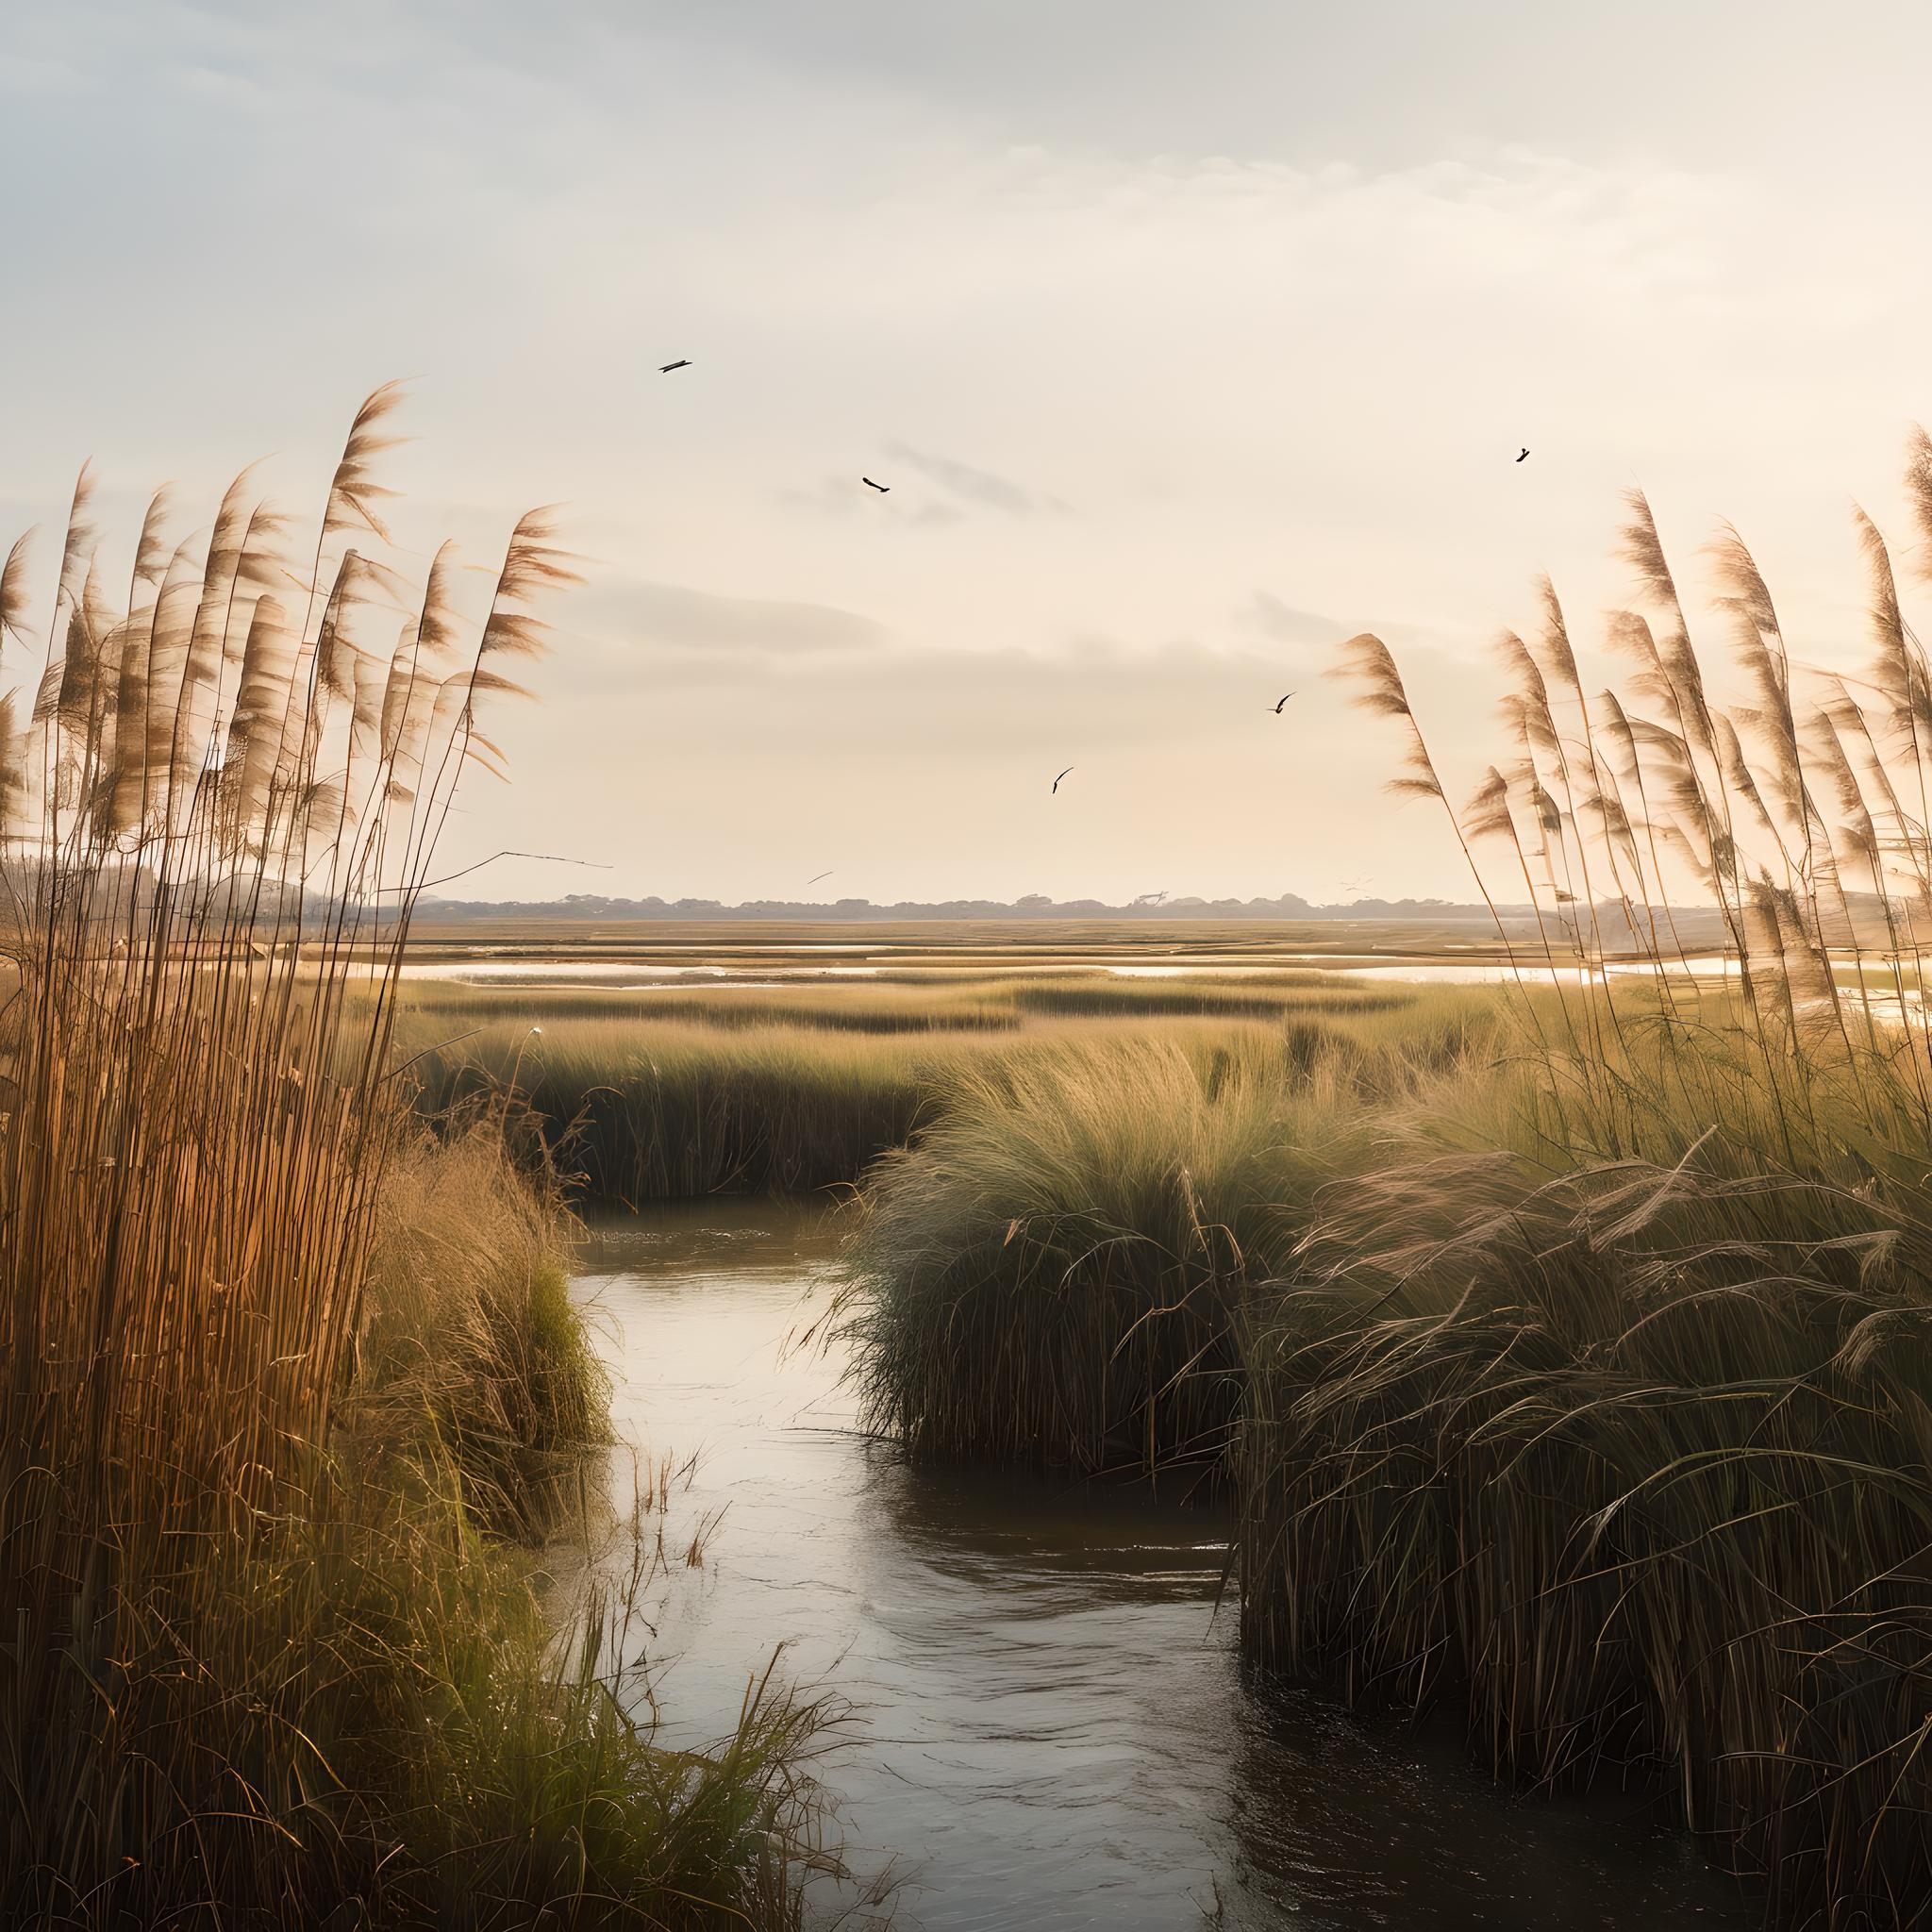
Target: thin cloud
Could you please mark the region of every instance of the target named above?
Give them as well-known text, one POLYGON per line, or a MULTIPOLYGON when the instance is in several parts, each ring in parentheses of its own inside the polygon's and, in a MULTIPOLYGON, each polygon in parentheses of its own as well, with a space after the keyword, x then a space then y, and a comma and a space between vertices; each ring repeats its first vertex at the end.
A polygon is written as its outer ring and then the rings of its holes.
POLYGON ((777 500, 789 507, 819 515, 849 521, 864 514, 893 527, 938 528, 962 522, 968 513, 955 503, 942 498, 927 496, 907 501, 908 491, 904 485, 888 485, 888 495, 898 498, 889 509, 856 477, 825 477, 814 490, 783 489, 775 492, 777 500))
POLYGON ((828 516, 850 517, 859 508, 856 492, 863 488, 855 477, 825 476, 813 488, 782 487, 772 492, 774 500, 791 508, 828 516))
POLYGON ((777 657, 817 657, 876 651, 888 641, 889 631, 875 620, 841 608, 811 603, 727 596, 681 585, 621 576, 576 594, 570 608, 571 627, 615 641, 677 650, 722 651, 777 657))
POLYGON ((1258 590, 1238 614, 1237 623, 1277 642, 1301 646, 1335 642, 1349 634, 1349 626, 1324 615, 1292 607, 1265 590, 1258 590))
POLYGON ((888 455, 961 502, 1019 516, 1028 516, 1043 511, 1065 514, 1068 507, 1056 499, 1041 497, 1005 476, 941 455, 919 450, 903 442, 888 444, 888 455))
POLYGON ((910 521, 918 527, 943 527, 962 522, 967 514, 955 506, 941 501, 930 501, 922 505, 914 513, 910 521))

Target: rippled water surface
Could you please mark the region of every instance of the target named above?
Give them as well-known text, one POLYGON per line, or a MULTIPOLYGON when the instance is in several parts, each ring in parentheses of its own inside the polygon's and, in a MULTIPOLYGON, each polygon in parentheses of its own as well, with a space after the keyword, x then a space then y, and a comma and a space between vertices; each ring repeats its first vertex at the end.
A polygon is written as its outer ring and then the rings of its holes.
POLYGON ((792 1675, 835 1689, 862 1707, 854 1740, 827 1764, 855 1867, 902 1871, 897 1924, 932 1932, 995 1927, 1164 1932, 1216 1924, 1271 1932, 1750 1925, 1735 1888, 1633 1806, 1514 1802, 1472 1773, 1455 1742, 1359 1724, 1315 1698, 1253 1690, 1237 1667, 1231 1612, 1215 1607, 1225 1556, 1222 1520, 1167 1499, 1015 1477, 914 1473, 856 1433, 840 1356, 792 1344, 828 1295, 834 1246, 817 1212, 771 1202, 724 1202, 600 1226, 583 1274, 611 1350, 620 1425, 640 1447, 698 1460, 674 1521, 723 1509, 701 1568, 674 1592, 656 1641, 675 1742, 699 1743, 730 1727, 747 1679, 782 1642, 792 1675))

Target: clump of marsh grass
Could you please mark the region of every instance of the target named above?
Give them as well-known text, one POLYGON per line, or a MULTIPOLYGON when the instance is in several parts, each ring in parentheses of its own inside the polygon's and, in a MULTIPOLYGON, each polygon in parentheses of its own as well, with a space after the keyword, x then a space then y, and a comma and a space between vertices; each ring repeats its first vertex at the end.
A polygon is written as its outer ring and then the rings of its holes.
MULTIPOLYGON (((1458 1138, 1478 1152, 1356 1180, 1306 1241, 1255 1336, 1240 1462, 1245 1633, 1257 1653, 1374 1700, 1464 1699, 1481 1749, 1502 1770, 1544 1782, 1576 1782, 1608 1762, 1658 1773, 1680 1796, 1685 1819, 1768 1876, 1780 1917, 1833 1928, 1912 1921, 1923 1900, 1932 1800, 1923 1751, 1932 1642, 1926 1374, 1932 1043, 1920 989, 1932 874, 1926 833, 1932 675, 1902 608, 1886 544, 1860 512, 1874 658, 1863 677, 1807 674, 1794 662, 1771 595, 1741 539, 1725 529, 1712 554, 1737 700, 1723 703, 1645 502, 1633 496, 1624 541, 1639 597, 1610 626, 1632 676, 1589 699, 1554 590, 1536 638, 1504 640, 1511 757, 1489 772, 1467 812, 1453 809, 1392 656, 1372 636, 1354 641, 1344 667, 1372 710, 1401 721, 1409 761, 1397 787, 1439 801, 1487 894, 1476 848, 1492 845, 1539 910, 1539 946, 1513 954, 1520 983, 1550 990, 1527 1014, 1532 1076, 1458 1138), (1716 987, 1683 970, 1681 930, 1716 913, 1729 971, 1716 987), (1635 986, 1607 970, 1616 957, 1647 970, 1635 986)), ((1916 435, 1909 475, 1924 539, 1932 442, 1916 435)))
POLYGON ((545 1024, 536 1041, 527 1025, 499 1022, 463 1028, 448 1046, 450 1019, 428 1024, 419 1016, 407 1028, 426 1104, 433 1111, 515 1087, 557 1159, 590 1195, 631 1204, 710 1193, 802 1191, 854 1181, 877 1156, 908 1140, 954 1067, 997 1050, 1001 1036, 978 1032, 875 1036, 841 1029, 786 1026, 708 1029, 675 1021, 591 1019, 545 1024))
POLYGON ((358 1362, 350 1391, 349 1426, 358 1448, 414 1447, 426 1428, 455 1467, 471 1509, 492 1529, 535 1535, 574 1501, 580 1511, 586 1456, 608 1439, 608 1381, 569 1285, 568 1218, 550 1170, 513 1157, 499 1116, 480 1110, 408 1132, 391 1157, 377 1220, 367 1315, 357 1341, 358 1362))
POLYGON ((1279 1268, 1300 1235, 1307 1204, 1364 1130, 1350 1087, 1321 1061, 1293 1077, 1277 1041, 1259 1034, 1228 1050, 1191 1051, 1181 1040, 1080 1041, 963 1075, 916 1145, 879 1163, 859 1198, 852 1251, 857 1286, 854 1318, 871 1422, 924 1458, 1047 1461, 1096 1472, 1219 1464, 1241 1402, 1239 1305, 1247 1282, 1279 1268))
POLYGON ((1284 982, 1251 978, 1237 984, 1196 978, 1138 980, 1098 976, 1091 978, 1019 983, 1012 991, 1013 1003, 1023 1011, 1058 1017, 1118 1017, 1135 1019, 1164 1017, 1270 1018, 1309 1014, 1330 1019, 1341 1015, 1401 1012, 1414 1004, 1413 992, 1372 989, 1305 976, 1284 982))
POLYGON ((375 471, 400 392, 386 387, 358 410, 307 550, 247 472, 226 491, 204 538, 176 538, 164 493, 145 515, 118 601, 96 536, 88 473, 75 489, 44 622, 29 621, 31 551, 17 543, 0 571, 0 656, 25 681, 0 707, 0 1911, 11 1922, 72 1924, 425 1923, 789 1923, 803 1837, 792 1760, 809 1708, 769 1694, 724 1754, 702 1762, 658 1752, 625 1707, 608 1642, 624 1606, 593 1601, 556 1634, 487 1519, 525 1510, 543 1460, 594 1431, 595 1390, 530 1197, 479 1212, 495 1156, 473 1143, 429 1156, 408 1142, 407 1099, 389 1069, 401 952, 454 792, 472 766, 497 767, 481 706, 514 690, 504 666, 543 647, 533 599, 573 575, 542 512, 516 525, 483 608, 464 617, 450 549, 415 583, 391 559, 375 471), (460 1390, 442 1365, 406 1366, 404 1278, 487 1386, 460 1390), (424 1415, 413 1440, 358 1457, 351 1424, 389 1407, 424 1415), (484 1288, 466 1304, 454 1279, 449 1198, 461 1204, 484 1288))
POLYGON ((1693 1150, 1676 1164, 1605 1163, 1538 1185, 1507 1157, 1456 1158, 1358 1182, 1326 1212, 1255 1333, 1239 1479, 1244 1643, 1264 1663, 1333 1682, 1356 1701, 1417 1707, 1446 1695, 1467 1704, 1475 1745, 1499 1771, 1543 1785, 1585 1785, 1606 1770, 1661 1781, 1694 1828, 1733 1844, 1791 1923, 1883 1924, 1932 1856, 1922 1751, 1932 1648, 1926 1613, 1932 1515, 1924 1405, 1932 1223, 1827 1181, 1714 1173, 1693 1150))

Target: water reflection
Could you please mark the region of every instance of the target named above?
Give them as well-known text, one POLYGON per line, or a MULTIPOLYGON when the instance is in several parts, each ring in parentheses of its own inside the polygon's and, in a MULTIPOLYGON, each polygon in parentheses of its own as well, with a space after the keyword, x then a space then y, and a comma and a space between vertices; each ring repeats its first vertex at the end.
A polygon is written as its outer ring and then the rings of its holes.
MULTIPOLYGON (((1005 959, 917 967, 927 978, 1017 979, 1074 974, 1127 979, 1270 977, 1285 987, 1351 978, 1411 985, 1602 986, 1611 979, 1655 979, 1659 975, 1722 982, 1738 978, 1737 960, 1714 954, 1671 958, 1659 963, 1641 958, 1551 964, 1533 952, 1512 958, 1492 951, 1479 958, 1284 951, 1226 958, 1178 954, 1151 963, 1072 953, 1038 960, 1005 959)), ((401 969, 406 979, 499 991, 575 989, 667 994, 804 987, 874 979, 902 962, 791 964, 777 956, 841 950, 796 946, 763 950, 753 959, 723 963, 655 963, 643 960, 471 957, 409 962, 401 969)), ((1450 944, 1442 952, 1471 950, 1450 944)))
POLYGON ((759 1201, 673 1210, 605 1228, 585 1270, 610 1334, 621 1425, 657 1451, 700 1458, 680 1512, 725 1511, 700 1573, 670 1600, 657 1640, 677 1742, 700 1742, 729 1726, 748 1673, 786 1642, 793 1673, 835 1687, 864 1707, 863 1732, 826 1770, 841 1798, 855 1866, 907 1871, 900 1923, 943 1932, 985 1927, 1254 1928, 1657 1926, 1745 1924, 1735 1890, 1636 1811, 1515 1804, 1473 1774, 1456 1745, 1362 1725, 1312 1698, 1242 1683, 1229 1608, 1216 1613, 1227 1525, 1217 1514, 1161 1496, 989 1474, 916 1473, 857 1436, 838 1357, 784 1346, 828 1294, 834 1241, 820 1216, 759 1201))

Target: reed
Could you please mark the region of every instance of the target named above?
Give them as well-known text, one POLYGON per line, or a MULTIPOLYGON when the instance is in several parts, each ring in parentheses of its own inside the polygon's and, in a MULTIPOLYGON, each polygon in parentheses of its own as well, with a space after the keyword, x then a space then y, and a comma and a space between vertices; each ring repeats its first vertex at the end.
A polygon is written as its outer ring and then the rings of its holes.
POLYGON ((1444 1698, 1467 1707, 1474 1744, 1500 1773, 1541 1785, 1585 1786, 1603 1774, 1655 1782, 1677 1797, 1685 1822, 1769 1881, 1775 1913, 1788 1924, 1904 1924, 1929 1850, 1921 1742, 1932 1653, 1926 1612, 1931 1507, 1924 1420, 1926 1219, 1824 1180, 1714 1172, 1691 1153, 1671 1166, 1601 1163, 1541 1184, 1507 1157, 1457 1158, 1357 1183, 1305 1244, 1297 1283, 1257 1302, 1240 1473, 1243 1641, 1263 1663, 1331 1682, 1356 1702, 1420 1708, 1444 1698))
MULTIPOLYGON (((1932 1660, 1932 1436, 1926 1432, 1932 1051, 1921 992, 1932 887, 1932 670, 1903 614, 1886 547, 1863 516, 1874 659, 1863 678, 1799 671, 1756 564, 1733 531, 1713 551, 1729 666, 1701 649, 1646 505, 1634 498, 1624 541, 1640 595, 1611 625, 1631 678, 1590 696, 1559 601, 1543 584, 1538 631, 1504 639, 1506 752, 1459 809, 1391 652, 1366 635, 1347 646, 1342 671, 1405 745, 1397 790, 1443 808, 1485 899, 1533 902, 1535 944, 1496 924, 1513 978, 1480 1023, 1430 1026, 1427 1008, 1284 1021, 1274 1075, 1218 1085, 1181 1054, 990 1068, 864 1188, 855 1241, 861 1361, 875 1421, 922 1456, 1061 1459, 1091 1469, 1223 1462, 1240 1510, 1243 1645, 1260 1664, 1324 1679, 1360 1704, 1461 1707, 1478 1752, 1503 1775, 1552 1787, 1619 1778, 1660 1785, 1707 1842, 1763 1878, 1774 1919, 1837 1932, 1923 1918, 1932 1797, 1923 1743, 1932 1660), (1686 974, 1680 937, 1714 916, 1727 940, 1724 975, 1686 974)), ((1915 440, 1911 471, 1923 541, 1932 545, 1932 442, 1915 440)))
MULTIPOLYGON (((1554 591, 1534 640, 1505 639, 1511 760, 1491 769, 1466 813, 1454 809, 1392 657, 1373 637, 1355 641, 1346 666, 1372 709, 1399 723, 1409 753, 1401 787, 1442 805, 1479 880, 1488 848, 1541 908, 1541 942, 1515 957, 1524 985, 1557 981, 1561 996, 1524 1017, 1530 1081, 1440 1138, 1462 1150, 1359 1176, 1326 1201, 1278 1285, 1250 1304, 1248 1418, 1239 1452, 1244 1637, 1255 1655, 1374 1702, 1462 1704, 1478 1748, 1500 1771, 1539 1783, 1579 1784, 1607 1771, 1660 1779, 1690 1824, 1766 1880, 1777 1920, 1831 1928, 1915 1923, 1923 1913, 1932 1794, 1923 1751, 1932 1635, 1926 1390, 1932 1196, 1924 1171, 1932 1062, 1919 989, 1932 882, 1924 808, 1932 683, 1874 527, 1858 518, 1870 576, 1874 664, 1863 679, 1800 673, 1749 551, 1727 530, 1713 552, 1739 702, 1719 702, 1720 669, 1700 648, 1646 505, 1634 498, 1625 541, 1641 601, 1613 620, 1613 641, 1637 667, 1626 687, 1588 698, 1554 591), (1715 906, 1729 936, 1730 978, 1715 988, 1675 973, 1680 903, 1715 906), (1612 944, 1650 961, 1650 988, 1613 999, 1602 964, 1612 944)), ((1918 437, 1912 476, 1932 475, 1932 444, 1918 437)))
POLYGON ((601 1360, 569 1285, 569 1218, 551 1170, 511 1158, 513 1140, 493 1114, 477 1109, 405 1134, 391 1158, 378 1210, 368 1315, 359 1333, 345 1420, 349 1437, 360 1456, 408 1457, 428 1433, 455 1474, 472 1514, 491 1531, 529 1540, 591 1507, 581 1486, 590 1454, 608 1440, 608 1388, 601 1360))
POLYGON ((430 1157, 409 1146, 407 1098, 388 1069, 402 948, 456 788, 472 765, 495 766, 480 708, 513 690, 503 667, 543 647, 533 600, 572 575, 541 512, 516 525, 485 605, 465 621, 447 548, 414 587, 390 560, 376 470, 399 391, 387 387, 358 410, 307 549, 246 473, 223 498, 205 543, 175 539, 164 494, 148 509, 116 603, 81 475, 42 624, 28 625, 30 551, 17 544, 0 572, 0 648, 31 680, 0 707, 0 943, 10 970, 0 1040, 0 1911, 12 1923, 73 1925, 558 1921, 786 1924, 793 1907, 796 1744, 814 1720, 772 1692, 724 1754, 703 1763, 658 1752, 626 1707, 610 1649, 625 1606, 591 1600, 560 1633, 545 1627, 524 1563, 483 1531, 491 1514, 526 1515, 544 1465, 591 1441, 598 1397, 558 1279, 541 1199, 471 1211, 507 1177, 475 1145, 430 1157), (411 1323, 449 1322, 482 1389, 402 1364, 411 1323), (441 1206, 461 1199, 479 1274, 465 1293, 441 1206), (397 1288, 407 1274, 423 1297, 411 1317, 397 1288))

